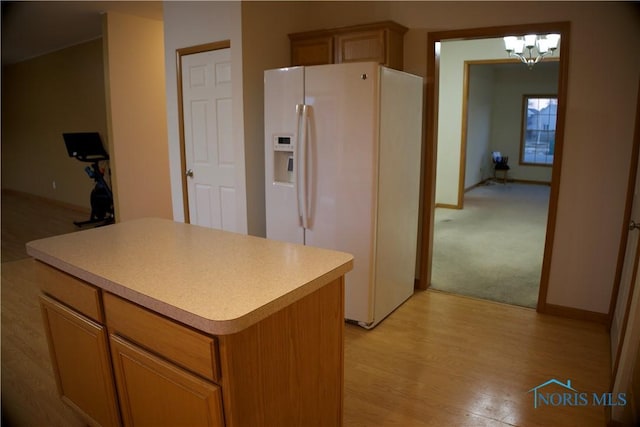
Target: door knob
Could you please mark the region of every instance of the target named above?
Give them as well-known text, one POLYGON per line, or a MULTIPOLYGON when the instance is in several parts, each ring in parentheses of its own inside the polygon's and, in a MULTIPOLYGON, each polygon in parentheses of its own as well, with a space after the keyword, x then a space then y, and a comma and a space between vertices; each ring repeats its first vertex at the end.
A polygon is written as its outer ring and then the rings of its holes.
POLYGON ((630 231, 636 229, 640 229, 640 223, 637 223, 633 220, 632 219, 629 225, 629 229, 630 231))
POLYGON ((193 176, 194 174, 192 169, 188 169, 185 174, 186 174, 187 177, 193 178, 193 176))

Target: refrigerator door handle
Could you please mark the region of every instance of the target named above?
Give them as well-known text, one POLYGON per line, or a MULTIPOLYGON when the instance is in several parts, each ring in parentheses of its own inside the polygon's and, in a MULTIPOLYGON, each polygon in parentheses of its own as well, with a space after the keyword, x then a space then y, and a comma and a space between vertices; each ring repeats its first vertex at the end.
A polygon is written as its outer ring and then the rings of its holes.
POLYGON ((307 106, 303 104, 296 104, 297 139, 296 156, 297 160, 296 171, 296 191, 298 214, 301 226, 306 228, 307 224, 307 214, 306 191, 307 186, 306 179, 306 165, 307 131, 306 116, 307 106))
POLYGON ((301 160, 302 150, 301 146, 303 142, 303 139, 300 132, 301 130, 301 126, 302 112, 303 104, 296 104, 296 139, 295 156, 296 160, 295 171, 296 200, 297 204, 298 218, 301 225, 302 223, 302 208, 301 204, 302 196, 301 191, 302 191, 300 183, 301 183, 301 160))
POLYGON ((304 105, 303 110, 303 121, 304 143, 304 167, 303 171, 304 177, 304 196, 303 200, 304 206, 303 227, 309 230, 312 226, 312 210, 311 206, 313 182, 312 184, 313 174, 313 151, 312 147, 313 143, 312 136, 311 123, 313 111, 311 105, 304 105))
POLYGON ((299 148, 301 148, 300 152, 298 168, 301 178, 299 186, 301 196, 300 200, 302 223, 302 227, 306 229, 309 228, 309 219, 308 198, 309 178, 307 169, 308 165, 309 137, 308 125, 309 123, 309 105, 302 105, 302 115, 301 120, 302 124, 300 132, 300 136, 302 137, 299 148))
POLYGON ((304 104, 301 107, 301 124, 299 144, 298 168, 299 178, 298 184, 299 206, 299 211, 301 216, 302 228, 309 229, 308 218, 308 150, 308 122, 309 106, 304 104))

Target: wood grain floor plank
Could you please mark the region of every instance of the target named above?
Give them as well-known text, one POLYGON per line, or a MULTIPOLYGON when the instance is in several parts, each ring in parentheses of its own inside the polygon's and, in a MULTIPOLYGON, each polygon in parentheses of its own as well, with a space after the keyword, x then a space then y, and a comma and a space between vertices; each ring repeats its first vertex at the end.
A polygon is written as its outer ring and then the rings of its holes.
POLYGON ((48 348, 38 301, 39 291, 33 279, 33 261, 30 259, 1 263, 1 329, 2 343, 1 348, 2 426, 52 426, 69 427, 86 425, 75 413, 60 400, 55 383, 53 371, 49 359, 48 348))
POLYGON ((360 425, 359 420, 387 420, 377 425, 396 425, 396 421, 411 417, 410 425, 421 426, 444 425, 509 425, 604 426, 604 409, 598 406, 576 407, 549 407, 534 409, 530 389, 554 377, 564 382, 568 377, 580 391, 604 393, 608 386, 608 334, 602 325, 541 315, 529 309, 430 291, 418 293, 371 332, 349 324, 346 331, 345 372, 345 418, 348 425, 360 425))
POLYGON ((13 261, 28 258, 24 245, 29 241, 56 235, 74 232, 80 230, 72 222, 89 218, 89 212, 85 209, 72 207, 59 203, 53 203, 45 199, 13 191, 3 190, 1 194, 2 219, 1 236, 1 256, 2 262, 13 261))

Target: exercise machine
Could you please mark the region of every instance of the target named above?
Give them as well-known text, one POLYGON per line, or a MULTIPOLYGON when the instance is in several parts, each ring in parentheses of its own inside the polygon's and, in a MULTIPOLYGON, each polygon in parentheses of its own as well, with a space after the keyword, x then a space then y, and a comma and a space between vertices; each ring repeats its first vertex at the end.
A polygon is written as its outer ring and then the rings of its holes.
POLYGON ((111 224, 115 222, 114 208, 113 203, 113 195, 111 190, 104 178, 104 172, 100 167, 100 161, 109 161, 109 157, 103 146, 99 133, 95 132, 84 132, 80 133, 63 133, 63 137, 69 157, 73 157, 82 162, 87 162, 92 164, 84 169, 89 177, 95 181, 95 185, 90 195, 91 213, 89 220, 83 221, 74 221, 74 224, 79 227, 90 225, 99 226, 111 224))

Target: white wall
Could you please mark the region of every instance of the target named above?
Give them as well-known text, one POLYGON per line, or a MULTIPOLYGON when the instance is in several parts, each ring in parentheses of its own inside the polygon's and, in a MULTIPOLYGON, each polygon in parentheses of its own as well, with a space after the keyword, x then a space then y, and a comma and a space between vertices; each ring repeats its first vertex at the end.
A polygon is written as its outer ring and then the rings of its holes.
POLYGON ((109 11, 104 18, 105 83, 106 87, 107 119, 110 147, 110 163, 113 170, 113 184, 116 220, 123 221, 144 217, 172 218, 168 167, 166 113, 164 90, 165 82, 163 35, 163 22, 109 11))
POLYGON ((107 127, 102 39, 94 40, 11 65, 5 65, 2 69, 2 168, 2 188, 20 191, 88 209, 90 208, 90 194, 95 184, 83 170, 88 164, 68 156, 62 137, 64 132, 99 132, 106 150, 110 152, 107 127))
POLYGON ((630 163, 636 108, 640 67, 640 57, 627 54, 640 40, 636 5, 602 3, 591 5, 580 3, 580 13, 571 20, 571 51, 569 62, 567 114, 559 202, 547 300, 547 304, 576 307, 593 312, 608 313, 616 268, 630 163), (618 166, 602 173, 603 164, 618 166))
POLYGON ((238 197, 238 211, 242 217, 237 219, 238 226, 245 232, 254 232, 247 225, 247 205, 256 192, 246 183, 245 170, 245 159, 243 105, 243 88, 241 2, 164 2, 164 23, 167 117, 171 187, 173 213, 175 221, 184 221, 182 182, 180 143, 179 139, 176 54, 177 49, 230 39, 232 68, 233 133, 237 174, 236 178, 238 194, 247 194, 246 198, 238 197))
POLYGON ((458 205, 460 170, 461 165, 460 160, 462 136, 464 61, 496 59, 504 59, 506 55, 503 39, 484 39, 465 41, 442 41, 440 49, 440 55, 438 113, 437 156, 436 203, 447 205, 458 205))
POLYGON ((483 181, 491 175, 490 168, 491 164, 490 153, 492 113, 495 83, 494 78, 494 69, 490 66, 473 66, 469 66, 469 82, 468 86, 466 156, 465 177, 465 184, 463 188, 467 189, 483 181))
POLYGON ((504 155, 509 157, 509 178, 524 181, 551 182, 552 167, 546 166, 521 165, 519 161, 520 151, 523 102, 523 95, 545 94, 543 95, 557 94, 558 80, 558 62, 548 62, 538 63, 533 70, 529 70, 524 64, 515 64, 511 66, 497 66, 495 74, 495 89, 491 130, 491 151, 499 151, 504 155))

